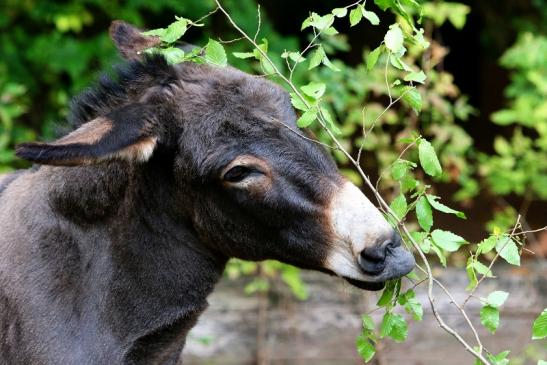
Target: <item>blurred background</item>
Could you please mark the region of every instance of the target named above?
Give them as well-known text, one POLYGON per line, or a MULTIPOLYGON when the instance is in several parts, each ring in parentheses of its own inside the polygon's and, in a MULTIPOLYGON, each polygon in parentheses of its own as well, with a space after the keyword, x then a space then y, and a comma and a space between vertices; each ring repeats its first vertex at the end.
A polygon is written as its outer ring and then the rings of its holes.
MULTIPOLYGON (((509 229, 520 213, 523 230, 533 230, 547 225, 547 2, 539 0, 476 1, 424 1, 423 26, 431 46, 424 56, 409 51, 408 60, 421 65, 429 79, 420 90, 425 104, 419 115, 403 105, 398 105, 380 118, 373 133, 363 142, 361 134, 362 110, 365 105, 369 124, 388 104, 383 69, 367 71, 364 61, 368 52, 378 46, 394 16, 368 4, 381 17, 380 27, 361 24, 351 29, 346 19, 334 24, 341 34, 326 41, 325 51, 341 72, 299 69, 294 76, 298 84, 321 79, 329 85, 328 106, 339 122, 344 145, 355 153, 362 143, 365 149, 361 162, 374 182, 382 175, 379 186, 388 201, 394 198, 396 181, 383 172, 397 157, 404 146, 397 141, 416 129, 434 143, 445 172, 439 179, 428 181, 445 203, 464 211, 469 219, 460 221, 450 215, 435 216, 437 226, 455 232, 475 243, 491 232, 509 229)), ((101 72, 109 72, 120 60, 106 32, 112 19, 122 19, 146 29, 165 27, 178 15, 197 20, 215 8, 212 0, 40 0, 3 0, 0 6, 0 173, 28 166, 14 156, 14 145, 29 140, 55 138, 67 114, 71 98, 94 81, 101 72)), ((359 315, 372 309, 377 297, 356 292, 334 279, 311 273, 300 273, 297 269, 274 262, 258 264, 235 261, 228 266, 226 278, 211 299, 211 307, 187 340, 186 364, 361 364, 354 345, 360 326, 359 315)), ((531 364, 546 358, 546 342, 531 344, 529 331, 530 323, 547 304, 547 232, 527 234, 529 252, 519 270, 499 266, 495 286, 482 288, 486 294, 494 288, 505 288, 512 294, 504 310, 498 336, 491 339, 493 348, 512 347, 515 364, 531 364)), ((264 0, 260 2, 261 24, 258 38, 267 37, 272 55, 299 49, 309 43, 309 33, 300 33, 301 22, 313 11, 322 14, 350 2, 306 0, 264 0)), ((376 360, 379 364, 458 364, 472 362, 456 342, 439 331, 427 307, 423 322, 411 324, 408 342, 400 345, 385 341, 376 360)), ((222 39, 228 51, 249 51, 247 43, 234 41, 238 37, 218 12, 205 21, 205 27, 192 27, 183 39, 187 42, 203 46, 209 38, 222 39)), ((253 35, 257 26, 257 0, 224 0, 223 4, 242 28, 253 35)), ((463 293, 465 285, 465 254, 453 255, 449 270, 439 273, 446 284, 463 293)), ((259 72, 258 65, 228 55, 230 64, 249 72, 259 72)), ((344 173, 357 184, 362 183, 342 155, 335 156, 344 173)), ((442 307, 450 319, 451 307, 447 301, 442 307)), ((455 319, 453 325, 466 333, 464 325, 455 319)))

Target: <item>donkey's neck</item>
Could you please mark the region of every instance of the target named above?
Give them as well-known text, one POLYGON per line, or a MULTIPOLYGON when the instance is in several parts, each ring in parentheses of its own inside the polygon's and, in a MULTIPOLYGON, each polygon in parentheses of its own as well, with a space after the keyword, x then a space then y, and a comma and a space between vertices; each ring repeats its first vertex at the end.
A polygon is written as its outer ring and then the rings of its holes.
POLYGON ((79 285, 95 280, 101 283, 83 290, 82 297, 70 306, 80 306, 79 311, 96 310, 99 323, 95 324, 97 332, 105 331, 119 344, 118 350, 123 353, 124 364, 162 364, 181 351, 187 333, 207 304, 206 299, 221 276, 227 259, 211 251, 198 240, 183 210, 185 197, 177 196, 169 176, 157 175, 161 172, 147 170, 145 166, 133 166, 123 163, 111 163, 102 166, 61 169, 50 185, 49 197, 54 212, 61 221, 63 235, 70 235, 79 252, 80 268, 90 265, 81 279, 79 285))

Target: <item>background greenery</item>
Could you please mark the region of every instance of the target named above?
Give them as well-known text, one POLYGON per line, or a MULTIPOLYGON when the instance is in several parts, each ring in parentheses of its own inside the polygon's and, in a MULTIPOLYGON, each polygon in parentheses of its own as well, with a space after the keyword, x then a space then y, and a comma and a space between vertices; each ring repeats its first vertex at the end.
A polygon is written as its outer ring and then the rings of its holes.
MULTIPOLYGON (((337 26, 341 34, 323 39, 324 50, 339 72, 327 72, 322 67, 309 70, 301 66, 293 77, 300 85, 319 79, 329 84, 328 110, 340 121, 341 141, 355 154, 363 147, 362 164, 375 181, 405 147, 400 138, 410 131, 418 131, 431 140, 446 171, 440 177, 415 176, 435 186, 436 195, 466 211, 469 218, 466 235, 477 239, 487 231, 504 230, 514 222, 517 213, 522 214, 524 225, 534 228, 544 225, 547 203, 547 39, 542 27, 547 23, 547 5, 541 0, 518 1, 507 0, 496 2, 461 2, 425 1, 422 21, 426 37, 432 44, 423 58, 417 50, 409 49, 404 61, 411 67, 416 64, 428 74, 428 80, 419 89, 421 114, 413 111, 417 106, 408 100, 380 116, 388 100, 382 68, 367 69, 370 51, 380 43, 383 33, 373 28, 367 33, 348 24, 337 26), (366 127, 376 127, 363 143, 361 125, 364 117, 366 127)), ((114 0, 73 0, 69 1, 7 0, 0 7, 0 172, 26 167, 25 163, 14 157, 14 145, 27 140, 53 138, 66 116, 71 97, 93 82, 101 70, 109 72, 112 64, 120 61, 106 31, 112 19, 122 19, 145 28, 160 28, 172 22, 175 14, 196 20, 215 8, 212 0, 114 0)), ((308 41, 299 31, 301 22, 312 11, 330 10, 333 6, 330 1, 282 1, 261 0, 261 35, 267 35, 272 54, 280 54, 285 50, 297 49, 308 41)), ((218 13, 207 19, 204 28, 193 27, 185 36, 186 41, 203 46, 210 37, 228 41, 237 37, 218 13)), ((277 276, 280 269, 275 262, 259 268, 256 264, 236 262, 226 270, 229 276, 260 272, 260 278, 247 288, 248 292, 268 288, 268 278, 277 276)), ((253 0, 225 0, 224 4, 234 18, 247 32, 254 34, 257 22, 257 3, 253 0)), ((306 292, 293 269, 285 268, 281 276, 299 298, 306 298, 306 292)), ((381 190, 391 201, 397 192, 397 176, 382 174, 380 181, 381 190)), ((345 174, 357 183, 361 182, 342 154, 335 154, 345 174)), ((259 62, 250 70, 249 62, 230 56, 230 63, 247 71, 261 71, 259 62)), ((393 21, 393 15, 381 11, 370 4, 386 25, 393 21)), ((224 44, 229 51, 245 51, 241 42, 224 44)), ((450 227, 459 224, 448 215, 438 224, 450 227)), ((390 73, 389 83, 396 86, 400 83, 397 73, 390 73)), ((416 183, 408 174, 404 183, 410 186, 416 183)), ((317 129, 318 137, 328 141, 323 131, 317 129)), ((274 59, 281 68, 285 67, 284 59, 274 59)), ((387 62, 384 56, 378 63, 387 62)))

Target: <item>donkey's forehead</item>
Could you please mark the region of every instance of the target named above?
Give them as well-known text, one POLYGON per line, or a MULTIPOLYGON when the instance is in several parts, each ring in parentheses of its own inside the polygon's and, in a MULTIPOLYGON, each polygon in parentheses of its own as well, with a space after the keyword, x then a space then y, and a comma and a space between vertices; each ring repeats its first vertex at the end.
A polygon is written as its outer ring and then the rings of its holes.
POLYGON ((267 80, 247 74, 231 67, 219 68, 206 65, 187 64, 178 66, 180 78, 180 95, 182 112, 187 115, 201 116, 207 119, 232 120, 236 118, 240 120, 251 119, 267 119, 271 120, 280 119, 287 123, 294 123, 294 114, 288 94, 279 86, 267 80))

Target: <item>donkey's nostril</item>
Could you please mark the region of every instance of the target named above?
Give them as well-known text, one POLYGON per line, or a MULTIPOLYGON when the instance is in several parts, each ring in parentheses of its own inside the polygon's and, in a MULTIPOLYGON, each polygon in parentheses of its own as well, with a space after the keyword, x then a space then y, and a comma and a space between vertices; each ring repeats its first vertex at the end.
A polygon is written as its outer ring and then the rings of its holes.
POLYGON ((385 269, 385 260, 387 251, 387 247, 391 244, 391 240, 387 240, 381 244, 373 247, 368 247, 363 250, 360 254, 358 261, 361 268, 366 274, 371 275, 377 275, 385 269))

